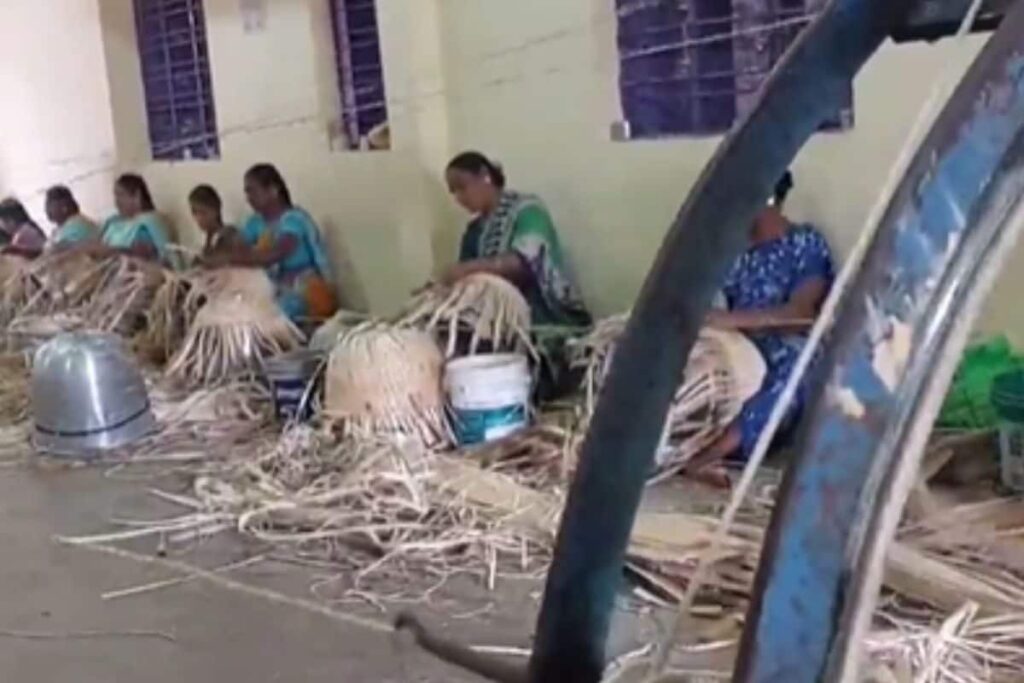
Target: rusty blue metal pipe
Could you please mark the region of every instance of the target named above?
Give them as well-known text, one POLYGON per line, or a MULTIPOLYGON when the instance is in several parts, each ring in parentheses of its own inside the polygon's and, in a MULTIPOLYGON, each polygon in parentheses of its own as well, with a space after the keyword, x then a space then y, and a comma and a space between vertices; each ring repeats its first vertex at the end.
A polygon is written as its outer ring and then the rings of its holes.
POLYGON ((789 468, 765 548, 735 679, 742 683, 806 683, 854 680, 859 644, 873 609, 886 552, 931 427, 970 326, 983 299, 977 284, 991 277, 990 269, 1010 243, 1009 227, 1018 219, 1024 199, 1024 3, 1017 3, 977 59, 923 143, 884 216, 862 268, 848 292, 830 342, 821 382, 810 399, 797 461, 789 468))
POLYGON ((908 10, 909 3, 901 0, 833 0, 800 38, 771 77, 755 110, 725 141, 693 189, 667 235, 630 318, 598 404, 565 509, 539 619, 529 680, 546 683, 597 682, 605 664, 605 646, 616 593, 620 585, 626 546, 671 398, 712 298, 732 261, 745 247, 749 227, 779 178, 809 137, 838 109, 849 82, 908 10))

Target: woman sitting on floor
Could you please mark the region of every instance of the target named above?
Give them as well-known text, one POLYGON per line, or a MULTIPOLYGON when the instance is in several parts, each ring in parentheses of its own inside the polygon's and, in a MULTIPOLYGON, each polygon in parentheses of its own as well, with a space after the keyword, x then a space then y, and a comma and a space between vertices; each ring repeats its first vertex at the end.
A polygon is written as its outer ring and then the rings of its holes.
POLYGON ((500 167, 478 152, 465 152, 455 157, 448 165, 446 175, 449 190, 460 205, 473 215, 463 235, 458 263, 447 270, 442 280, 450 284, 473 273, 489 273, 503 277, 520 288, 530 305, 534 324, 584 327, 590 324, 591 318, 568 271, 564 253, 549 211, 538 197, 506 189, 506 176, 500 167))
POLYGON ((55 250, 62 250, 67 249, 77 244, 92 242, 98 240, 100 233, 98 226, 90 219, 82 215, 78 204, 70 189, 64 186, 59 185, 50 188, 46 194, 46 211, 47 217, 55 227, 50 243, 51 248, 55 250))
POLYGON ((46 235, 30 217, 25 208, 17 199, 9 198, 0 202, 0 240, 2 253, 31 259, 37 257, 43 252, 46 242, 46 235))
POLYGON ((204 234, 205 238, 202 254, 203 259, 209 259, 220 253, 228 253, 242 243, 241 235, 235 227, 225 225, 222 216, 222 201, 218 193, 212 186, 203 184, 194 188, 188 198, 192 215, 196 223, 204 234))
POLYGON ((124 174, 116 181, 114 189, 115 204, 118 213, 107 220, 101 232, 101 244, 90 249, 93 254, 100 256, 117 253, 129 255, 146 260, 160 262, 166 265, 173 264, 166 228, 156 209, 146 182, 141 176, 134 174, 124 174))
POLYGON ((447 184, 456 201, 473 216, 463 235, 458 263, 447 270, 441 280, 448 285, 477 272, 501 276, 519 288, 530 306, 534 341, 542 357, 537 395, 539 400, 554 400, 575 388, 579 380, 572 372, 565 351, 565 341, 580 334, 592 321, 568 268, 568 264, 550 213, 540 198, 508 189, 504 173, 500 166, 478 152, 465 152, 455 157, 446 168, 447 184))
MULTIPOLYGON (((724 459, 734 455, 746 460, 750 455, 807 341, 807 334, 831 288, 834 276, 831 251, 823 235, 811 225, 793 225, 782 212, 783 204, 794 183, 788 172, 780 181, 770 202, 758 215, 750 235, 751 244, 732 267, 724 288, 729 310, 710 312, 708 322, 711 326, 741 331, 747 334, 763 355, 767 366, 767 374, 760 391, 746 403, 738 419, 720 439, 690 463, 686 471, 697 477, 715 484, 728 485, 728 477, 721 464, 724 459)), ((780 430, 782 435, 791 430, 801 414, 806 397, 807 385, 806 379, 800 385, 780 430)))
POLYGON ((327 252, 320 231, 312 217, 304 210, 293 205, 289 190, 279 171, 271 164, 258 164, 245 174, 245 192, 248 201, 255 213, 246 222, 241 232, 241 241, 204 259, 209 266, 251 266, 264 268, 277 287, 277 303, 293 321, 307 325, 319 323, 331 317, 336 310, 336 301, 330 281, 330 270, 327 252))

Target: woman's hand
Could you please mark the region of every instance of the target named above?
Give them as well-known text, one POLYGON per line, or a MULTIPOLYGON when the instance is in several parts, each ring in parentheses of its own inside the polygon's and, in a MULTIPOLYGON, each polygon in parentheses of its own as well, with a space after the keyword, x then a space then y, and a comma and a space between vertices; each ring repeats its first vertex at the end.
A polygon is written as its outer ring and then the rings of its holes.
POLYGON ((446 286, 451 286, 473 272, 471 269, 467 268, 465 264, 460 263, 449 267, 442 275, 440 279, 440 283, 446 286))
POLYGON ((199 257, 198 262, 200 266, 209 269, 213 269, 226 267, 230 265, 230 255, 222 250, 217 252, 205 253, 199 257))
POLYGON ((737 326, 735 317, 731 312, 720 310, 712 310, 706 315, 705 324, 710 327, 726 330, 735 329, 737 326))

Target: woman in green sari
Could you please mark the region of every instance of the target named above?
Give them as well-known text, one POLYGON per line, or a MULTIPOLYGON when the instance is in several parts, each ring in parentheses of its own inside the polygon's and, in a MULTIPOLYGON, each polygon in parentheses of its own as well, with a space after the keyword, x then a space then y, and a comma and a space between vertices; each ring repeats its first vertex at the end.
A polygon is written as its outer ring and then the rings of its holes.
POLYGON ((445 273, 444 280, 450 283, 472 274, 483 272, 501 276, 518 286, 530 305, 534 326, 587 327, 591 320, 568 269, 564 253, 549 211, 538 197, 506 189, 506 177, 500 166, 478 152, 465 152, 455 157, 447 167, 446 178, 449 189, 459 204, 473 215, 462 239, 459 262, 445 273))
POLYGON ((506 188, 506 178, 500 166, 478 152, 465 152, 455 157, 447 167, 446 178, 450 191, 460 205, 474 215, 462 238, 459 261, 444 274, 443 281, 449 284, 474 273, 488 273, 502 277, 519 287, 530 307, 533 326, 532 335, 541 357, 537 396, 542 401, 558 398, 579 385, 565 354, 565 341, 582 333, 591 323, 591 317, 584 305, 567 266, 565 256, 549 211, 538 197, 506 188))
POLYGON ((124 174, 116 181, 114 191, 117 214, 107 220, 101 231, 102 246, 92 251, 111 253, 122 253, 146 260, 157 261, 169 266, 173 263, 166 228, 155 208, 148 186, 141 176, 134 174, 124 174))

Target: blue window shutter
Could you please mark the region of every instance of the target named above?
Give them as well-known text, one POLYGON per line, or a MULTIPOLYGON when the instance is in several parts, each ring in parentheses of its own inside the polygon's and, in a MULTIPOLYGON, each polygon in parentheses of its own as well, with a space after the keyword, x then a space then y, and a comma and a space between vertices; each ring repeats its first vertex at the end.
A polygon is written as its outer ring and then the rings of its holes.
MULTIPOLYGON (((685 135, 711 135, 724 133, 755 104, 762 84, 798 34, 823 7, 826 0, 617 0, 620 91, 623 112, 631 138, 652 138, 685 135)), ((852 82, 842 109, 825 128, 846 128, 852 125, 852 82)))
POLYGON ((219 157, 219 146, 202 0, 134 0, 137 40, 141 66, 150 141, 153 158, 160 160, 214 159, 219 157))
POLYGON ((341 98, 343 122, 350 146, 357 149, 361 140, 376 127, 388 120, 387 103, 376 6, 374 0, 331 0, 331 12, 336 52, 338 81, 341 98))

